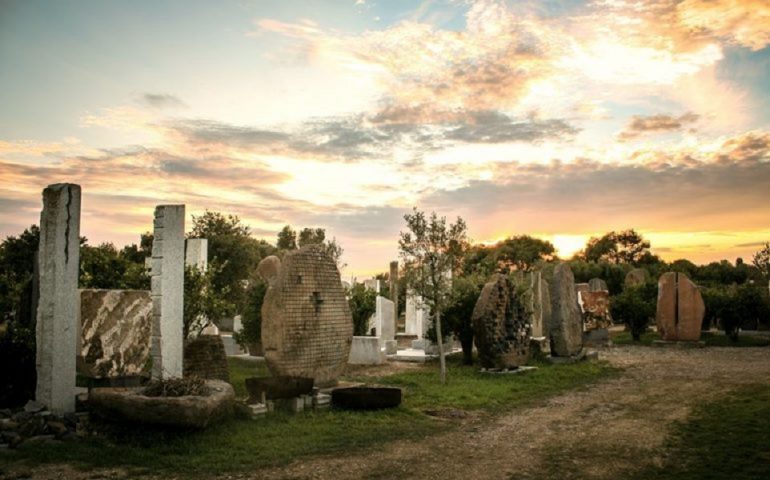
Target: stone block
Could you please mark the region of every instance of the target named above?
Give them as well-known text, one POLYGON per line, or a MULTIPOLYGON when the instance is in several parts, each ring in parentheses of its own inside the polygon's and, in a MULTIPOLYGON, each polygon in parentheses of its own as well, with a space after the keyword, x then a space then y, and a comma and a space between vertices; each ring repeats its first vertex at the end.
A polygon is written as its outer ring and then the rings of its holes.
POLYGON ((392 301, 377 295, 376 300, 375 327, 377 336, 381 338, 381 342, 383 342, 395 339, 395 332, 396 328, 394 312, 395 305, 392 301))
POLYGON ((40 235, 38 255, 39 277, 39 292, 36 327, 36 360, 37 378, 35 398, 56 413, 67 413, 75 410, 75 391, 79 298, 78 294, 81 190, 77 184, 54 184, 43 190, 43 207, 40 219, 40 235))
POLYGON ((353 336, 348 363, 356 365, 378 365, 385 362, 380 347, 380 339, 377 337, 363 336, 353 336))
POLYGON ((549 329, 551 344, 551 352, 552 356, 570 357, 578 354, 582 349, 583 322, 577 301, 573 275, 568 264, 560 263, 555 267, 551 289, 551 301, 552 309, 549 329))
POLYGON ((698 287, 690 281, 684 273, 666 272, 660 278, 658 284, 658 297, 656 315, 656 323, 658 331, 664 341, 682 341, 697 342, 700 338, 701 327, 705 311, 705 305, 698 287))
POLYGON ((190 340, 185 344, 184 351, 184 377, 195 376, 205 379, 214 379, 229 382, 229 373, 225 349, 221 336, 215 335, 202 335, 194 339, 190 340))
POLYGON ((204 272, 207 270, 208 260, 208 240, 203 238, 192 238, 186 240, 185 251, 185 264, 188 266, 196 266, 200 271, 204 272))
POLYGON ((395 340, 387 340, 384 342, 384 346, 385 354, 388 355, 393 355, 397 353, 398 347, 398 342, 395 340))

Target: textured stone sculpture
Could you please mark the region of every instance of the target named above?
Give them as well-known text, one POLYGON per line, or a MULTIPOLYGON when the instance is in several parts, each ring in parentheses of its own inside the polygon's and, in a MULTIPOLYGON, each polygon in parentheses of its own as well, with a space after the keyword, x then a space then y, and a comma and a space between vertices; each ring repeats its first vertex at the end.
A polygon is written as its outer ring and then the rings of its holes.
POLYGON ((515 368, 525 363, 529 359, 531 327, 518 299, 515 286, 507 277, 498 274, 489 282, 485 284, 475 306, 472 316, 472 323, 474 331, 474 339, 482 366, 486 368, 515 368))
POLYGON ((582 301, 581 307, 583 312, 585 330, 601 329, 605 329, 612 325, 612 321, 610 310, 610 299, 608 291, 591 291, 580 293, 582 301))
POLYGON ((649 275, 646 269, 640 268, 635 268, 629 272, 626 276, 624 280, 624 286, 629 287, 638 286, 643 284, 648 281, 649 275))
POLYGON ((568 264, 560 263, 555 267, 551 288, 551 299, 552 309, 549 330, 551 345, 552 356, 567 357, 579 354, 582 349, 582 339, 583 323, 577 300, 573 274, 568 264))
POLYGON ((43 208, 40 219, 40 235, 38 255, 39 275, 39 294, 36 321, 36 362, 37 378, 35 398, 55 413, 66 413, 75 411, 76 364, 78 301, 78 292, 81 188, 76 184, 53 184, 43 190, 43 208))
POLYGON ((597 278, 593 278, 588 281, 589 286, 589 290, 593 292, 600 291, 608 291, 608 287, 606 283, 603 279, 597 278))
POLYGON ((309 245, 300 249, 287 252, 282 261, 273 255, 261 261, 257 271, 269 284, 262 308, 262 338, 267 366, 274 376, 288 376, 313 378, 317 386, 333 385, 344 369, 349 356, 353 330, 352 317, 341 285, 339 273, 334 262, 320 245, 309 245))
POLYGON ((131 290, 107 290, 85 289, 80 291, 81 356, 83 373, 96 378, 139 375, 145 373, 149 364, 152 320, 152 302, 149 291, 131 290))
POLYGON ((699 340, 703 318, 705 313, 705 306, 700 292, 696 285, 683 273, 667 272, 660 277, 658 284, 658 295, 656 317, 657 330, 664 341, 689 341, 694 342, 699 340))
POLYGON ((196 338, 187 342, 184 348, 184 377, 195 376, 205 379, 214 379, 229 382, 229 373, 226 354, 224 344, 222 338, 218 335, 210 335, 202 334, 196 338))

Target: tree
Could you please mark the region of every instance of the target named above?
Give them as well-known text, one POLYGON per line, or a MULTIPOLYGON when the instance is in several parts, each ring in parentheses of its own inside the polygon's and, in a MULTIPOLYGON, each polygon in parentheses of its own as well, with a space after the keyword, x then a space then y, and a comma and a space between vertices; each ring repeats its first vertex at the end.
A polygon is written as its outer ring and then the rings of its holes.
POLYGON ((555 252, 554 246, 549 242, 526 235, 521 235, 506 239, 498 243, 495 248, 495 257, 498 263, 507 271, 515 270, 528 271, 540 260, 548 260, 552 259, 555 252))
POLYGON ((451 276, 457 268, 464 253, 468 249, 467 226, 459 216, 455 223, 447 225, 446 217, 440 217, 434 212, 427 219, 424 213, 414 208, 412 213, 404 215, 408 231, 400 232, 399 249, 404 265, 404 277, 409 288, 417 295, 421 296, 424 302, 433 316, 433 324, 436 329, 440 362, 440 378, 443 385, 446 381, 446 366, 441 325, 441 315, 448 304, 451 291, 451 276))
POLYGON ((185 265, 184 278, 183 334, 185 340, 193 332, 196 336, 203 329, 209 319, 217 319, 233 315, 235 306, 227 300, 227 290, 219 290, 213 287, 213 281, 222 267, 216 262, 210 262, 206 271, 201 270, 195 265, 185 265))
POLYGON ((300 248, 306 245, 315 244, 323 244, 325 240, 325 229, 321 228, 303 228, 299 234, 298 244, 299 248, 300 248))
POLYGON ((368 335, 369 318, 376 312, 376 299, 377 293, 373 290, 367 289, 363 283, 355 283, 351 288, 349 292, 349 297, 348 301, 353 319, 354 331, 353 335, 360 336, 368 335))
POLYGON ((587 261, 597 262, 601 260, 607 260, 617 264, 624 263, 636 265, 643 261, 649 263, 655 261, 656 257, 649 252, 650 242, 643 239, 643 237, 633 229, 618 232, 612 231, 599 238, 592 237, 588 242, 584 252, 584 256, 587 261))
POLYGON ((16 317, 21 305, 22 292, 28 287, 32 279, 38 248, 40 232, 36 225, 32 225, 17 236, 8 236, 0 245, 0 323, 7 319, 16 317))
POLYGON ((620 321, 626 324, 631 332, 633 340, 638 342, 645 331, 650 320, 655 314, 656 306, 654 298, 649 297, 656 295, 656 286, 652 283, 625 288, 622 293, 611 298, 611 315, 615 321, 620 321))
POLYGON ((753 256, 753 260, 752 262, 757 269, 758 269, 768 282, 768 288, 770 291, 770 242, 766 242, 763 248, 756 252, 753 256))
POLYGON ((474 332, 471 320, 473 311, 485 283, 486 276, 476 273, 453 278, 452 289, 449 304, 443 317, 447 320, 447 325, 459 338, 462 346, 463 354, 463 363, 470 366, 473 362, 472 355, 474 332))
POLYGON ((285 225, 282 230, 278 233, 277 237, 277 241, 276 245, 279 250, 292 250, 297 248, 296 233, 289 225, 285 225))

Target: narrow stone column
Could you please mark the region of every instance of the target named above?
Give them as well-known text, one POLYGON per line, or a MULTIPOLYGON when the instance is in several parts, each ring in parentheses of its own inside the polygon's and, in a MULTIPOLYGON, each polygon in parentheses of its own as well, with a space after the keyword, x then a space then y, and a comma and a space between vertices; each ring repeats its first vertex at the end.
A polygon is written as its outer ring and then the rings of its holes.
POLYGON ((197 266, 200 271, 204 272, 207 270, 208 258, 208 241, 204 238, 192 238, 186 240, 185 257, 185 264, 188 266, 197 266))
POLYGON ((78 332, 79 300, 78 290, 81 188, 74 184, 53 184, 43 190, 43 208, 40 221, 40 238, 38 255, 39 273, 39 294, 36 318, 36 367, 37 373, 36 400, 56 413, 66 413, 75 411, 76 362, 76 348, 78 332))
POLYGON ((398 307, 398 261, 392 261, 390 264, 389 285, 390 295, 390 299, 393 303, 393 323, 394 333, 398 327, 399 310, 398 307))
POLYGON ((153 304, 153 323, 151 347, 151 354, 153 362, 152 371, 153 378, 179 378, 183 376, 183 317, 185 242, 184 236, 185 212, 185 205, 163 205, 156 207, 154 222, 154 235, 152 252, 151 292, 153 304))

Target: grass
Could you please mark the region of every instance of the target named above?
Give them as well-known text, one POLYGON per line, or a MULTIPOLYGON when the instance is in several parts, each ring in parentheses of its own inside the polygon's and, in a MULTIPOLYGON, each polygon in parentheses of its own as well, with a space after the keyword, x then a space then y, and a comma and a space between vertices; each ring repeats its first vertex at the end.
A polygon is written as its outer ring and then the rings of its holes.
MULTIPOLYGON (((709 347, 759 347, 770 346, 770 336, 743 335, 739 335, 738 342, 732 342, 726 335, 710 332, 701 332, 701 340, 709 347)), ((639 342, 634 342, 630 333, 623 331, 612 337, 613 344, 618 345, 639 345, 648 346, 652 345, 653 341, 661 339, 656 332, 647 332, 643 334, 639 342)))
MULTIPOLYGON (((437 365, 429 364, 416 370, 385 377, 360 377, 351 379, 405 387, 405 401, 400 408, 375 412, 313 411, 295 415, 275 413, 256 420, 236 420, 216 425, 200 432, 180 432, 135 426, 113 430, 102 436, 81 441, 48 445, 44 448, 29 446, 0 455, 30 467, 40 463, 67 463, 82 469, 123 467, 133 474, 152 473, 157 474, 172 473, 188 477, 249 471, 262 467, 284 464, 304 456, 365 451, 377 444, 397 439, 418 438, 452 427, 452 423, 439 421, 423 412, 427 409, 456 409, 498 412, 540 400, 568 389, 577 388, 613 374, 616 370, 602 363, 582 363, 571 365, 541 365, 538 370, 517 375, 481 375, 476 367, 461 366, 458 359, 449 359, 449 385, 439 386, 437 365)), ((264 364, 238 359, 230 359, 230 376, 239 396, 245 396, 243 378, 266 373, 264 364)))
POLYGON ((696 408, 687 421, 676 424, 674 431, 666 446, 667 455, 662 467, 652 467, 639 473, 638 478, 695 480, 720 479, 743 480, 770 478, 770 392, 770 385, 752 385, 731 393, 719 400, 696 408))

